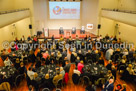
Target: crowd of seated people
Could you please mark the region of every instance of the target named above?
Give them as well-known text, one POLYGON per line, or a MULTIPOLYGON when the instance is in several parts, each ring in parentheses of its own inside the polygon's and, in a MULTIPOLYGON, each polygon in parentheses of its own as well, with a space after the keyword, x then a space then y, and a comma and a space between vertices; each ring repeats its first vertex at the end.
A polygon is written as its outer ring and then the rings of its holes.
MULTIPOLYGON (((120 48, 113 45, 117 45, 115 44, 121 45, 122 43, 121 39, 117 39, 115 35, 114 39, 112 36, 110 38, 107 34, 103 39, 101 36, 96 38, 96 40, 92 40, 86 36, 84 40, 81 40, 81 48, 78 48, 78 46, 76 46, 72 49, 75 49, 70 51, 72 51, 71 58, 71 62, 75 62, 75 64, 77 68, 75 69, 74 70, 74 75, 76 74, 80 77, 84 75, 88 76, 90 79, 91 80, 92 78, 89 73, 89 70, 88 73, 84 73, 82 70, 84 66, 84 64, 89 64, 87 63, 93 64, 95 63, 99 65, 99 64, 103 65, 108 69, 107 79, 109 82, 111 78, 114 80, 110 82, 113 83, 116 81, 116 77, 117 71, 122 71, 120 72, 124 75, 121 75, 121 79, 126 80, 125 78, 127 77, 131 78, 127 80, 129 80, 132 79, 136 81, 136 70, 135 65, 136 61, 135 56, 136 53, 134 48, 120 48), (94 48, 97 46, 90 48, 84 46, 87 46, 83 44, 92 44, 93 46, 96 45, 96 42, 100 42, 107 48, 100 47, 102 48, 96 49, 94 48), (104 57, 108 62, 109 63, 105 66, 104 61, 104 57), (113 46, 106 47, 107 45, 105 44, 112 44, 113 46), (81 50, 85 50, 86 52, 85 56, 84 54, 84 51, 81 50), (127 70, 128 72, 128 73, 126 72, 127 70), (102 55, 103 53, 103 57, 102 55), (127 76, 128 75, 130 76, 127 76)), ((113 89, 114 85, 113 85, 111 90, 109 91, 113 91, 113 89)), ((79 40, 77 39, 76 39, 75 42, 79 40)), ((104 91, 106 91, 105 89, 104 91)), ((124 89, 123 91, 125 91, 124 89)))
MULTIPOLYGON (((72 76, 72 78, 76 77, 77 82, 73 82, 75 83, 80 82, 80 77, 82 80, 86 76, 89 81, 88 80, 86 91, 91 91, 88 89, 94 89, 94 91, 96 87, 96 83, 100 81, 102 85, 103 83, 103 91, 113 91, 114 85, 115 80, 116 82, 116 74, 118 70, 121 71, 122 75, 121 74, 121 79, 125 80, 126 77, 131 78, 128 80, 132 79, 136 79, 136 57, 135 55, 136 53, 134 48, 126 48, 122 49, 109 46, 107 48, 107 44, 111 44, 115 45, 117 44, 121 45, 122 43, 121 39, 117 39, 116 36, 114 37, 106 35, 105 37, 99 36, 95 39, 92 38, 87 36, 83 39, 79 40, 81 39, 76 38, 74 41, 71 37, 67 39, 62 37, 58 40, 55 40, 53 36, 51 40, 49 40, 45 38, 42 42, 38 40, 36 36, 30 37, 32 36, 28 36, 27 40, 23 35, 19 41, 17 37, 12 45, 11 52, 9 53, 5 51, 7 50, 3 50, 2 53, 1 57, 4 61, 5 66, 12 66, 16 68, 17 72, 16 76, 21 75, 23 75, 23 79, 27 79, 27 83, 30 88, 32 87, 37 90, 41 89, 42 88, 48 88, 51 90, 57 86, 60 80, 62 80, 62 84, 63 83, 67 85, 69 80, 69 73, 71 65, 71 63, 75 63, 76 68, 73 71, 74 76, 72 76), (91 74, 89 68, 86 72, 82 71, 86 64, 94 64, 99 66, 102 65, 107 68, 108 71, 106 75, 103 75, 103 72, 100 73, 100 76, 92 76, 92 72, 91 74), (37 72, 38 69, 46 65, 54 65, 57 67, 56 71, 56 75, 51 79, 50 80, 50 76, 47 72, 44 77, 45 78, 40 78, 38 73, 37 72), (22 47, 17 45, 20 43, 25 43, 28 47, 23 48, 22 47), (74 44, 74 46, 72 46, 67 50, 65 46, 66 44, 70 44, 68 45, 74 44), (71 53, 71 57, 68 61, 67 55, 69 54, 67 54, 70 49, 71 53), (31 67, 27 70, 26 65, 30 64, 28 63, 32 63, 31 67), (16 51, 22 51, 21 56, 17 55, 16 51), (96 44, 98 42, 102 43, 103 47, 99 47, 101 46, 96 44), (104 58, 105 59, 109 62, 106 66, 104 60, 104 58), (46 48, 45 46, 43 47, 42 43, 46 44, 46 48), (77 45, 81 44, 81 47, 77 46, 77 45), (35 44, 40 44, 40 46, 36 45, 36 47, 35 44), (10 53, 13 56, 9 56, 10 53), (102 79, 98 79, 100 78, 104 78, 102 79), (50 43, 50 45, 47 44, 50 43), (117 64, 117 66, 114 65, 117 64)), ((124 91, 126 90, 121 90, 124 91)))

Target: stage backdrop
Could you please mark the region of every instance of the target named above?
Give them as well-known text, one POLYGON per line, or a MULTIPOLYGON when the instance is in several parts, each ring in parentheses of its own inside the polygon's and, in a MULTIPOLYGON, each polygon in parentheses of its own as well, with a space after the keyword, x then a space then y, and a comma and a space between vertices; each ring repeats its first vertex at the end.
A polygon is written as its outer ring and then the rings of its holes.
MULTIPOLYGON (((63 27, 65 29, 72 29, 72 27, 76 27, 77 29, 81 29, 81 26, 85 26, 86 29, 87 24, 93 24, 93 30, 88 30, 88 31, 93 33, 95 34, 96 29, 97 31, 97 24, 98 18, 97 20, 98 12, 98 2, 99 4, 98 0, 83 0, 80 2, 80 0, 76 0, 79 1, 80 3, 80 19, 50 19, 49 4, 49 0, 34 0, 34 11, 35 29, 39 30, 43 28, 55 29, 53 30, 58 29, 61 27, 63 27)), ((56 0, 56 2, 60 1, 61 2, 60 0, 56 0)), ((69 0, 68 2, 70 2, 69 0)))

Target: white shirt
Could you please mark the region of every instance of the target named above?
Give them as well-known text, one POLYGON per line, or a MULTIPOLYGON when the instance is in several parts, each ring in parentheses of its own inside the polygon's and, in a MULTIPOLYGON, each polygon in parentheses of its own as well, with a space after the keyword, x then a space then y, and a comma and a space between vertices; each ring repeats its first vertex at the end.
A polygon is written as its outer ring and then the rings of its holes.
POLYGON ((11 66, 12 62, 8 59, 9 60, 5 60, 4 63, 5 66, 11 66))
POLYGON ((123 52, 124 56, 128 55, 128 52, 123 52))
POLYGON ((64 70, 59 73, 63 75, 63 79, 65 75, 65 71, 64 70))
POLYGON ((113 51, 114 53, 113 49, 110 49, 107 51, 111 54, 109 55, 113 55, 113 51))
POLYGON ((30 78, 32 81, 34 78, 34 72, 33 71, 29 71, 28 69, 27 74, 30 78))
POLYGON ((80 76, 81 72, 75 69, 74 68, 74 72, 76 75, 77 73, 79 77, 80 76))

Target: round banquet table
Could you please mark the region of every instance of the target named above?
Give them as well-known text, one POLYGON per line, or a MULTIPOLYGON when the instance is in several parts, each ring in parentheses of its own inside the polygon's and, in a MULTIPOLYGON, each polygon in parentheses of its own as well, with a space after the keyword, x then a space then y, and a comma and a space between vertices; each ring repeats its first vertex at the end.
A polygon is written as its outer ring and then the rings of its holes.
POLYGON ((0 75, 1 73, 4 77, 4 81, 9 82, 11 86, 15 85, 12 83, 14 83, 17 71, 15 67, 10 66, 8 67, 0 67, 0 75))
POLYGON ((15 67, 9 66, 5 67, 0 67, 0 74, 4 75, 5 78, 9 78, 13 75, 14 75, 16 71, 15 67))
POLYGON ((46 65, 44 66, 40 66, 42 67, 38 68, 36 72, 37 72, 39 77, 44 78, 47 73, 48 73, 50 78, 53 78, 56 74, 56 66, 54 65, 46 65))
POLYGON ((106 75, 108 71, 106 67, 102 65, 90 64, 86 65, 84 65, 83 72, 86 72, 89 68, 90 70, 91 75, 95 76, 99 76, 102 70, 103 72, 103 74, 106 75))

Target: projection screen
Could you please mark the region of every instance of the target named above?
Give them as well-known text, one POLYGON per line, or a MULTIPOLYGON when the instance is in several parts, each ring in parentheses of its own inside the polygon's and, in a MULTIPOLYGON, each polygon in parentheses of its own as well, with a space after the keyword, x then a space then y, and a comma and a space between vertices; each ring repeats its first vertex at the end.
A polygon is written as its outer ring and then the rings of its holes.
POLYGON ((80 19, 80 2, 51 2, 50 0, 49 5, 50 19, 80 19))

